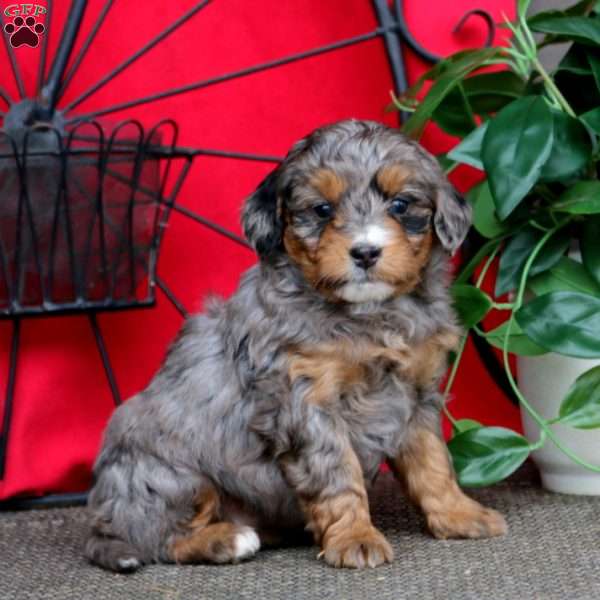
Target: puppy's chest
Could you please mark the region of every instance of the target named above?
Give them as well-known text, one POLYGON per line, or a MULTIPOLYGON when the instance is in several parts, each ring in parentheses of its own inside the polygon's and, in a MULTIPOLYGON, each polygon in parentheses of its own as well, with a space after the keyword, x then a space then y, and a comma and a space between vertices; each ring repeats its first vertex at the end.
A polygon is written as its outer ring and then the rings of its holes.
POLYGON ((293 347, 288 350, 287 360, 288 376, 292 385, 301 380, 307 382, 306 401, 316 404, 329 404, 348 394, 369 396, 391 388, 396 382, 416 388, 422 388, 434 385, 444 369, 448 350, 456 345, 456 333, 449 331, 440 331, 426 339, 416 342, 393 333, 355 339, 339 339, 293 347))

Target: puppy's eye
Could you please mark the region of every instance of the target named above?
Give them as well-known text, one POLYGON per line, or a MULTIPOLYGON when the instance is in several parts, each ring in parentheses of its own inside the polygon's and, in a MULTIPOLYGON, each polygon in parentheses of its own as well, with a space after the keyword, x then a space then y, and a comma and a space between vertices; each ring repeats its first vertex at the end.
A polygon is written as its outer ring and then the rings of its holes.
POLYGON ((390 213, 396 215, 400 215, 404 214, 407 210, 410 204, 410 200, 402 196, 398 196, 392 200, 389 210, 390 213))
POLYGON ((333 212, 333 208, 331 204, 327 203, 322 203, 313 206, 314 212, 321 218, 328 218, 332 216, 333 212))

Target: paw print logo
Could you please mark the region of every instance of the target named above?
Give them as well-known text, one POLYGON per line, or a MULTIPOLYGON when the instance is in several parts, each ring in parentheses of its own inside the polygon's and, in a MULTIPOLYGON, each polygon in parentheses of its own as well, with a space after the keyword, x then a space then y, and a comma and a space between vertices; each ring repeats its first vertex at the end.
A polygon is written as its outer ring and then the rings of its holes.
POLYGON ((45 26, 41 23, 37 23, 33 16, 29 16, 25 18, 18 16, 14 18, 12 23, 8 23, 4 25, 4 32, 10 36, 10 45, 15 48, 25 45, 34 48, 38 46, 40 36, 45 32, 45 26))

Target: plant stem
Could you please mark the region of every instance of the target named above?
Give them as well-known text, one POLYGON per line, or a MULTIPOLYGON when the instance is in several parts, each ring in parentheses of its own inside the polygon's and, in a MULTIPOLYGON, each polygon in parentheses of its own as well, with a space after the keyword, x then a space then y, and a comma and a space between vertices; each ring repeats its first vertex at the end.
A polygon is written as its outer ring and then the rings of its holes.
POLYGON ((531 219, 529 222, 530 225, 535 228, 543 232, 545 232, 549 231, 549 229, 537 223, 535 220, 531 219))
POLYGON ((490 267, 494 259, 498 253, 500 249, 500 244, 496 246, 488 257, 479 275, 476 284, 476 288, 480 288, 483 283, 488 270, 490 267))
POLYGON ((553 97, 560 105, 566 113, 572 117, 576 118, 576 114, 571 107, 540 62, 536 55, 535 57, 532 57, 532 63, 538 71, 543 79, 547 88, 553 97))
POLYGON ((444 174, 447 175, 448 175, 453 171, 459 166, 459 163, 457 162, 453 162, 450 166, 445 169, 444 170, 444 174))
POLYGON ((515 307, 513 303, 497 303, 493 302, 493 308, 497 310, 511 310, 515 307))
POLYGON ((467 339, 468 337, 468 333, 465 333, 462 337, 459 344, 457 351, 456 356, 454 361, 443 392, 444 404, 445 405, 456 376, 461 359, 463 353, 465 348, 467 339))
POLYGON ((456 426, 457 422, 457 421, 452 415, 449 411, 445 404, 444 404, 442 409, 445 415, 452 425, 454 427, 456 426))
POLYGON ((464 284, 468 282, 473 273, 486 256, 498 246, 499 246, 506 236, 503 236, 498 238, 489 240, 483 245, 469 261, 466 266, 462 268, 461 272, 457 276, 455 280, 455 284, 464 284))
POLYGON ((537 442, 530 444, 529 449, 530 447, 530 451, 534 451, 540 449, 544 444, 546 440, 547 434, 545 430, 541 428, 540 432, 540 436, 537 442))

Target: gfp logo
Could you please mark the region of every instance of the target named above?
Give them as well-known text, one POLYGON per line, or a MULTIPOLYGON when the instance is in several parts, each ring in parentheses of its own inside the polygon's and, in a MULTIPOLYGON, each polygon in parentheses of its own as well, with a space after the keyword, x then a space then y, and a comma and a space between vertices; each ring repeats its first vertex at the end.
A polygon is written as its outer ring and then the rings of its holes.
POLYGON ((9 35, 9 40, 12 47, 16 48, 24 45, 34 48, 38 46, 40 37, 45 31, 45 26, 37 21, 37 17, 47 12, 45 7, 37 4, 13 4, 6 7, 4 11, 4 16, 13 18, 12 22, 4 24, 4 32, 9 35))

